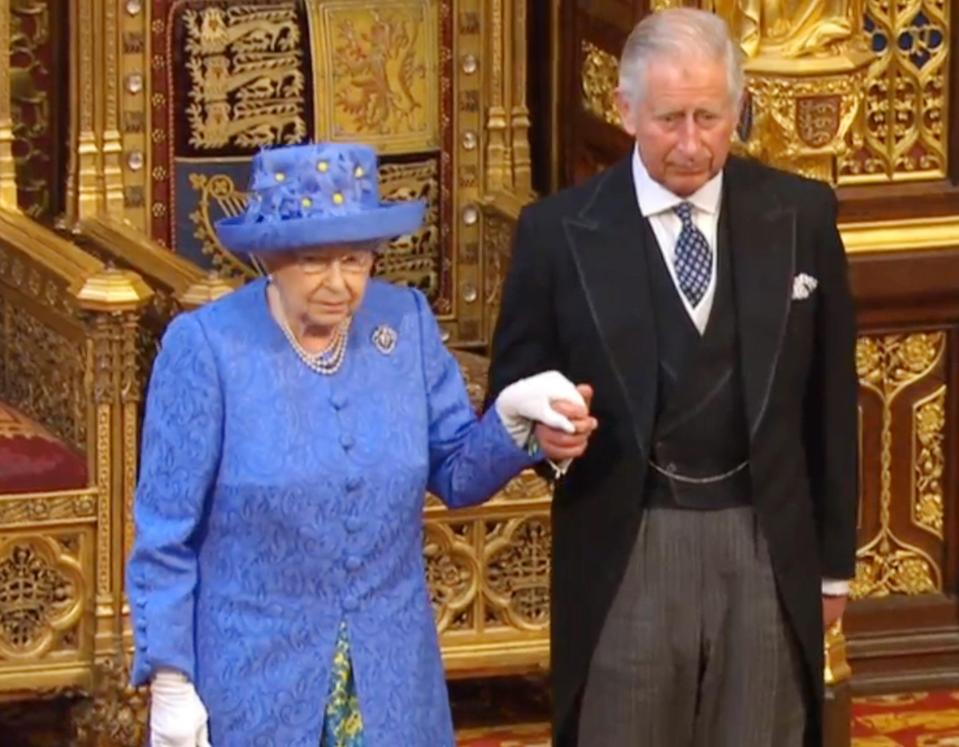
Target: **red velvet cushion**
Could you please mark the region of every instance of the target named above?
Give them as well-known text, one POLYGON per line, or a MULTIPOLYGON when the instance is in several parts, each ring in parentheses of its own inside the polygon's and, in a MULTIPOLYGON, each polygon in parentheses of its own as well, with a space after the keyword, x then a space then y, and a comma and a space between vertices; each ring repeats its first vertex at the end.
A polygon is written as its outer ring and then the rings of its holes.
POLYGON ((55 437, 42 426, 7 404, 0 401, 0 493, 42 492, 87 487, 87 477, 86 459, 55 437))

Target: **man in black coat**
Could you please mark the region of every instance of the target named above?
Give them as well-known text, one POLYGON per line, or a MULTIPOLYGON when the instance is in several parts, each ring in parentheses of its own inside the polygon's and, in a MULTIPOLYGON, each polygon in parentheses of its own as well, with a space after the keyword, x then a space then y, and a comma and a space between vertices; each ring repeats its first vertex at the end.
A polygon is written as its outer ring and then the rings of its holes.
MULTIPOLYGON (((590 181, 542 200, 523 210, 493 346, 491 394, 536 371, 555 369, 593 387, 592 413, 600 422, 581 458, 558 463, 553 513, 552 647, 554 738, 557 747, 800 747, 822 744, 823 630, 841 616, 854 568, 857 489, 857 379, 855 371, 855 317, 833 194, 828 186, 728 155, 744 83, 739 53, 721 19, 702 11, 679 8, 646 17, 635 29, 623 49, 618 97, 625 129, 637 139, 635 152, 590 181)), ((563 454, 566 436, 538 428, 536 435, 549 454, 563 454)))

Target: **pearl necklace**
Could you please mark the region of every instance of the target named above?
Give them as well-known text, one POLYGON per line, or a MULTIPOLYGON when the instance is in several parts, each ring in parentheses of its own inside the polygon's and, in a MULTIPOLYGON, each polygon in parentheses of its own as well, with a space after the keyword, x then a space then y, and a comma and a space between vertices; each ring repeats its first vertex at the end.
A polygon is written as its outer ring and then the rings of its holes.
POLYGON ((311 353, 305 350, 296 338, 289 326, 281 306, 280 311, 280 327, 291 346, 301 360, 310 368, 317 373, 328 376, 336 373, 341 367, 345 357, 351 321, 349 317, 339 324, 333 334, 330 344, 323 350, 318 353, 311 353))

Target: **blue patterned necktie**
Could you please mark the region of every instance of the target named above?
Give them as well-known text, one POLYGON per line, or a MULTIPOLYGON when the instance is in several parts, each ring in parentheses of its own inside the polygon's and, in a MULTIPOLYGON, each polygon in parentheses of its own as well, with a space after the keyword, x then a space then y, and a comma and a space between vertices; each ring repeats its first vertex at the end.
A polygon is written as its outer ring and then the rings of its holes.
POLYGON ((675 271, 681 290, 693 307, 697 306, 705 294, 711 278, 712 264, 712 252, 705 237, 692 221, 692 203, 682 202, 673 209, 682 222, 682 227, 676 244, 675 259, 675 271))

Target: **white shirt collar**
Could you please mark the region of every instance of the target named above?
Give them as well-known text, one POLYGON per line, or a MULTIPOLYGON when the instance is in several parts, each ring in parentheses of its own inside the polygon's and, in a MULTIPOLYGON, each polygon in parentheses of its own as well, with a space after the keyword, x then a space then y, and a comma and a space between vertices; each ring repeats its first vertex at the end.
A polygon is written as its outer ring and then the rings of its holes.
POLYGON ((723 174, 722 169, 698 190, 687 198, 682 198, 674 194, 651 177, 643 164, 637 146, 633 150, 632 166, 635 189, 641 213, 645 217, 673 210, 680 202, 688 201, 698 209, 710 214, 718 213, 720 206, 723 174))

